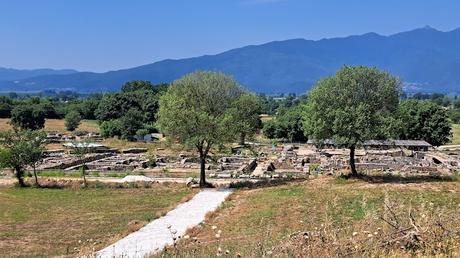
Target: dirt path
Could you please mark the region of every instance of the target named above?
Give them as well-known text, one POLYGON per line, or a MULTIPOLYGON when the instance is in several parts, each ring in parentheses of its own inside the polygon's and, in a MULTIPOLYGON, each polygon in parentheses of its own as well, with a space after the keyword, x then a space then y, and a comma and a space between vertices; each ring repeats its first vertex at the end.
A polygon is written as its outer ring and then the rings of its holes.
POLYGON ((176 237, 184 235, 187 229, 194 227, 204 220, 206 214, 217 209, 224 200, 232 193, 232 189, 207 189, 200 192, 189 201, 180 205, 173 210, 169 212, 164 216, 151 222, 141 229, 131 234, 111 245, 97 252, 95 257, 140 257, 146 257, 161 251, 165 246, 174 244, 173 236, 173 232, 176 237))

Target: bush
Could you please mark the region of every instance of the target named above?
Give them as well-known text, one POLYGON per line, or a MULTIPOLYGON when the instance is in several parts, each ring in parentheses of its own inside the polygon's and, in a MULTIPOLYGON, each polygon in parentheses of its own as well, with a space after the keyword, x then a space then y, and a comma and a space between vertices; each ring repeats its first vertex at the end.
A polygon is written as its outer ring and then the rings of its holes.
POLYGON ((147 133, 157 133, 159 132, 157 128, 154 124, 145 124, 144 127, 145 130, 147 130, 147 133))
POLYGON ((119 120, 109 120, 111 121, 106 121, 102 122, 100 126, 101 136, 107 138, 113 137, 116 136, 121 136, 121 124, 119 120))
POLYGON ((265 122, 263 128, 263 133, 267 138, 272 139, 277 138, 276 131, 277 126, 275 121, 274 120, 270 120, 270 121, 265 122))
POLYGON ((75 111, 70 111, 65 117, 65 126, 68 131, 75 131, 78 127, 79 126, 81 121, 81 117, 79 113, 75 111))
POLYGON ((147 129, 143 128, 141 129, 140 129, 136 131, 136 136, 138 136, 138 137, 142 138, 146 135, 150 133, 149 132, 147 129))

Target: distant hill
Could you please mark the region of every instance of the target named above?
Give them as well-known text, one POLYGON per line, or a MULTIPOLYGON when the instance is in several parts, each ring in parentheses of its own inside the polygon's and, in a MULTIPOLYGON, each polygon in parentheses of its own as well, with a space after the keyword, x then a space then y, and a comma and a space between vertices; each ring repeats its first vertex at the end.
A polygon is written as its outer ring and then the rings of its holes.
POLYGON ((209 55, 192 58, 173 60, 165 60, 129 69, 99 73, 83 72, 55 75, 42 75, 14 81, 9 80, 0 82, 0 90, 11 89, 33 90, 69 88, 85 92, 118 90, 123 83, 130 80, 149 80, 155 83, 172 81, 187 73, 199 70, 211 70, 220 71, 234 76, 241 84, 254 91, 268 93, 290 92, 303 93, 321 78, 332 74, 343 65, 362 65, 373 66, 390 71, 404 80, 406 89, 415 91, 460 92, 460 28, 449 32, 442 32, 430 27, 426 27, 388 36, 369 33, 363 35, 319 40, 294 39, 238 48, 215 55, 209 55))
POLYGON ((78 71, 69 69, 56 70, 52 69, 42 69, 24 70, 8 68, 0 67, 0 81, 7 81, 20 80, 29 78, 34 77, 48 75, 65 75, 79 72, 78 71))

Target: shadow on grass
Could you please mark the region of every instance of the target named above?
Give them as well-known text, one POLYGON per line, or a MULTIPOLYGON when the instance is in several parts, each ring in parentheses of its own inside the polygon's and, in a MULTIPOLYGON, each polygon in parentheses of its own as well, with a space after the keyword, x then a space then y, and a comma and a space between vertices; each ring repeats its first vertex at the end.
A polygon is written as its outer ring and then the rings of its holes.
POLYGON ((387 174, 383 175, 369 175, 361 174, 355 179, 359 179, 369 183, 377 184, 390 183, 398 184, 417 183, 440 182, 453 182, 460 181, 460 177, 456 174, 452 175, 412 175, 406 176, 387 174))

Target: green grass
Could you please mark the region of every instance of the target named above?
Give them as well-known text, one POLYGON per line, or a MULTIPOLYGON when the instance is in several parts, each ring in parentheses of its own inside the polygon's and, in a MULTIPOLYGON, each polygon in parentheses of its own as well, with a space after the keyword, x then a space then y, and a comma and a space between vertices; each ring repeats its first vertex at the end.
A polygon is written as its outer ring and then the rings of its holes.
MULTIPOLYGON (((41 171, 37 172, 37 175, 41 177, 50 177, 69 178, 77 178, 81 177, 81 171, 66 172, 62 170, 43 170, 45 171, 41 171)), ((117 172, 103 173, 96 171, 92 171, 90 172, 86 172, 87 176, 98 177, 105 177, 122 178, 132 173, 128 172, 117 172)), ((32 172, 30 170, 28 176, 33 176, 32 172)))
POLYGON ((45 171, 41 171, 37 172, 37 175, 41 177, 64 177, 77 178, 81 177, 81 173, 79 171, 75 172, 71 172, 71 173, 63 171, 64 170, 43 170, 45 171))
POLYGON ((14 188, 0 188, 0 247, 2 257, 13 257, 17 256, 26 257, 45 257, 67 255, 74 257, 84 251, 92 251, 92 248, 99 249, 120 238, 128 232, 128 222, 135 220, 147 222, 161 216, 178 204, 184 197, 192 195, 192 191, 184 186, 174 184, 167 186, 158 184, 151 188, 145 189, 111 189, 107 188, 75 190, 66 189, 14 188))

